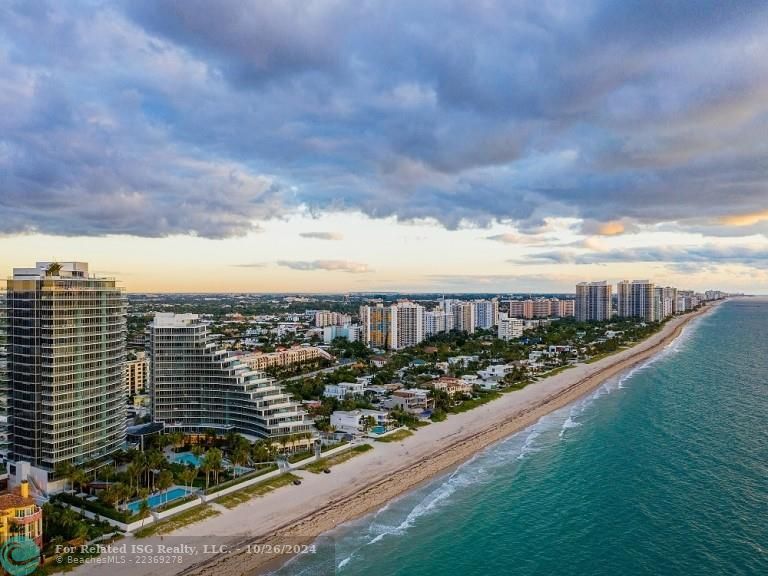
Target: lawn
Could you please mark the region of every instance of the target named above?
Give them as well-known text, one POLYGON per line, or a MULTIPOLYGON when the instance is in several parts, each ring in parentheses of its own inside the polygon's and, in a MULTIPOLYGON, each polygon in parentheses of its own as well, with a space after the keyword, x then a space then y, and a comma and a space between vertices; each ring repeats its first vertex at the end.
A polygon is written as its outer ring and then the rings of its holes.
POLYGON ((292 473, 287 473, 247 487, 217 499, 216 503, 220 504, 225 507, 231 509, 253 498, 262 496, 280 487, 291 484, 294 480, 300 478, 292 473))
POLYGON ((221 514, 209 506, 205 505, 196 507, 165 520, 151 524, 138 530, 133 534, 137 538, 142 538, 157 534, 166 534, 184 526, 198 522, 211 517, 221 514))
POLYGON ((360 444, 347 451, 325 458, 316 461, 309 464, 304 467, 305 470, 318 474, 323 472, 323 470, 346 461, 373 448, 370 444, 360 444))
POLYGON ((410 430, 404 429, 406 430, 400 430, 391 434, 382 437, 376 438, 376 441, 388 443, 389 442, 397 442, 403 440, 408 437, 414 435, 410 430))

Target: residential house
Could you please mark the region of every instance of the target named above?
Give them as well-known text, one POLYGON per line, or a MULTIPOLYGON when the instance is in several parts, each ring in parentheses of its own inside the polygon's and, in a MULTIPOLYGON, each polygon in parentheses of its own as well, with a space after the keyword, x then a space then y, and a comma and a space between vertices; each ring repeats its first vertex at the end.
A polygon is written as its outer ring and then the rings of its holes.
POLYGON ((363 409, 350 411, 334 411, 331 416, 330 423, 336 430, 352 434, 359 434, 367 432, 369 427, 378 426, 387 429, 391 428, 391 420, 387 411, 382 411, 363 409), (369 423, 369 418, 373 419, 373 423, 369 423))
POLYGON ((364 382, 341 382, 343 383, 325 385, 323 396, 327 398, 335 398, 338 400, 343 400, 348 397, 358 396, 363 395, 365 386, 364 382))

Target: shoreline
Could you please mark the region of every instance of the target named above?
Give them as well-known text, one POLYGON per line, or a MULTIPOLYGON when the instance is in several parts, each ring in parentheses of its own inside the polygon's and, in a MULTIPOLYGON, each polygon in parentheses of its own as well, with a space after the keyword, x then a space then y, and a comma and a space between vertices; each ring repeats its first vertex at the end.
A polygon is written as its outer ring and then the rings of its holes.
MULTIPOLYGON (((530 426, 547 414, 571 403, 595 389, 606 380, 634 366, 659 352, 676 339, 690 322, 716 309, 718 304, 704 306, 701 310, 671 320, 658 332, 631 347, 601 359, 593 364, 583 364, 531 384, 519 391, 511 392, 490 403, 419 430, 399 444, 399 448, 411 448, 415 450, 399 450, 398 455, 410 461, 399 466, 397 461, 389 462, 380 478, 365 479, 365 467, 357 479, 344 477, 348 488, 329 495, 327 483, 319 482, 315 507, 298 515, 285 514, 272 519, 283 521, 259 532, 246 535, 241 533, 230 545, 234 548, 256 543, 273 542, 310 543, 318 537, 342 524, 364 516, 409 491, 468 460, 483 449, 530 426), (434 430, 443 425, 433 442, 419 442, 430 428, 434 430), (319 501, 323 496, 330 496, 326 501, 319 501), (477 426, 478 419, 487 425, 477 426), (481 414, 489 418, 478 418, 481 414)), ((239 553, 212 557, 184 568, 177 574, 192 575, 218 575, 263 574, 283 566, 289 559, 284 555, 250 555, 239 553)), ((374 460, 382 445, 376 445, 377 449, 348 462, 346 468, 361 468, 361 459, 374 460)), ((234 515, 247 504, 231 511, 234 515)), ((345 465, 334 470, 344 472, 345 465)), ((370 464, 383 464, 379 461, 370 464)))

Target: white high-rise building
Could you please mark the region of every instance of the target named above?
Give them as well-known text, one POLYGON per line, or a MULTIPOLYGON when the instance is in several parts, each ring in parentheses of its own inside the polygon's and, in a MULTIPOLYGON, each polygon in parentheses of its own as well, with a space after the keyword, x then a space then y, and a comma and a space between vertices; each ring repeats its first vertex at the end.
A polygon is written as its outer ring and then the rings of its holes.
POLYGON ((506 341, 522 337, 524 328, 524 321, 521 319, 509 317, 506 313, 501 313, 499 314, 497 335, 499 339, 506 341))
POLYGON ((620 317, 629 317, 640 318, 647 322, 654 321, 656 315, 654 311, 656 296, 655 285, 651 282, 647 280, 635 280, 631 282, 627 281, 619 282, 617 286, 618 303, 617 304, 617 315, 620 317))
POLYGON ((422 305, 407 301, 403 301, 390 306, 390 337, 389 348, 395 350, 413 346, 424 340, 424 309, 422 305))
POLYGON ((251 436, 274 439, 311 431, 311 424, 301 406, 272 379, 262 372, 255 371, 224 350, 219 350, 208 331, 208 326, 195 314, 158 313, 147 329, 147 353, 149 361, 149 386, 153 419, 164 424, 166 429, 200 433, 211 428, 221 434, 231 431, 251 436))
POLYGON ((476 300, 471 303, 474 307, 475 325, 476 328, 485 329, 489 329, 496 325, 498 312, 498 300, 476 300))
POLYGON ((663 298, 665 302, 668 300, 671 311, 667 315, 672 315, 677 313, 677 288, 668 286, 663 288, 663 298))
POLYGON ((612 291, 612 286, 605 281, 597 282, 582 282, 576 285, 575 314, 576 319, 580 321, 601 321, 611 319, 612 291))
POLYGON ((448 320, 449 316, 451 319, 450 325, 452 325, 452 315, 449 314, 441 309, 429 311, 424 311, 424 331, 425 337, 431 336, 442 333, 447 332, 449 323, 448 320))

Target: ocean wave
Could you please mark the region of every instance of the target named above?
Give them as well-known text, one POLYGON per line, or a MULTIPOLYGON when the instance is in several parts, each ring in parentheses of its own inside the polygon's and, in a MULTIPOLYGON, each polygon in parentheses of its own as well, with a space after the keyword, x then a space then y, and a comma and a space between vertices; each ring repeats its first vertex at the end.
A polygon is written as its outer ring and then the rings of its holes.
POLYGON ((359 525, 356 536, 347 541, 351 548, 337 564, 337 570, 342 571, 365 547, 375 545, 389 536, 403 536, 421 518, 435 511, 448 502, 460 489, 494 480, 496 469, 503 467, 509 467, 510 461, 520 462, 534 454, 548 448, 564 438, 568 430, 583 426, 579 420, 597 399, 621 389, 635 376, 665 357, 681 352, 690 340, 698 319, 682 329, 680 335, 661 350, 641 363, 618 375, 608 379, 592 393, 567 406, 546 415, 527 428, 479 452, 448 475, 427 486, 426 493, 413 504, 413 498, 406 497, 389 502, 367 518, 367 529, 359 525), (387 522, 387 515, 396 517, 387 522))

